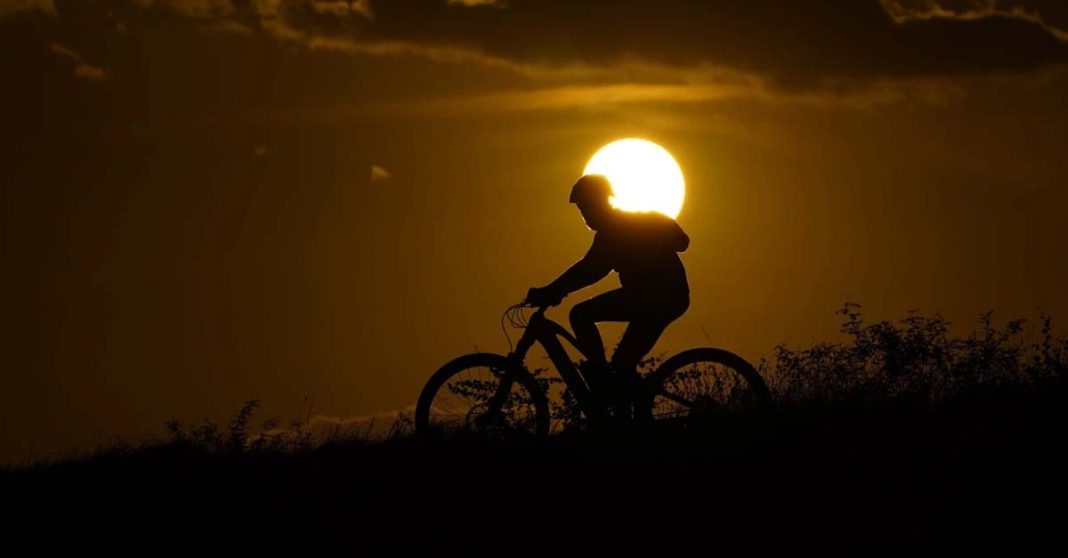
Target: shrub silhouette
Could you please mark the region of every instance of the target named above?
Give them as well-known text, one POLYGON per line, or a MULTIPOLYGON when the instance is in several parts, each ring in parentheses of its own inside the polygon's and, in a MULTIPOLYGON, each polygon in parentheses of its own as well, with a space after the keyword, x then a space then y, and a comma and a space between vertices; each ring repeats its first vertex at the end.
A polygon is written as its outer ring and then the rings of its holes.
MULTIPOLYGON (((1013 319, 1000 328, 994 325, 992 310, 979 316, 971 332, 962 338, 950 335, 950 323, 939 314, 927 316, 911 311, 897 322, 885 321, 864 323, 859 302, 847 302, 835 313, 845 318, 839 330, 847 339, 842 342, 826 342, 795 349, 782 344, 775 347, 773 360, 761 359, 757 368, 779 405, 798 406, 899 403, 934 405, 947 400, 1063 382, 1068 361, 1068 338, 1053 338, 1050 316, 1040 315, 1041 339, 1028 345, 1024 339, 1024 319, 1013 319)), ((719 415, 752 407, 745 400, 751 395, 745 383, 704 366, 679 371, 668 380, 674 392, 690 400, 707 400, 719 415)), ((530 370, 542 391, 549 394, 551 428, 555 433, 581 429, 587 423, 576 400, 557 373, 546 367, 530 370)), ((512 397, 504 404, 502 422, 519 429, 533 424, 533 405, 529 392, 515 387, 512 397)), ((474 403, 474 414, 493 397, 498 383, 487 380, 464 380, 451 383, 446 389, 474 403)), ((663 352, 648 356, 639 363, 639 372, 646 376, 670 356, 663 352)))
MULTIPOLYGON (((126 444, 58 464, 39 463, 0 474, 8 507, 16 511, 9 533, 39 542, 60 531, 77 541, 94 540, 118 526, 147 545, 185 541, 203 547, 222 539, 242 544, 329 540, 367 554, 404 555, 518 553, 546 554, 574 546, 576 535, 589 534, 596 544, 591 553, 620 549, 622 554, 693 553, 692 543, 719 550, 735 542, 747 553, 779 554, 812 547, 822 553, 861 554, 873 548, 932 548, 959 553, 962 540, 989 547, 985 533, 997 533, 1012 547, 1046 532, 1054 545, 1060 523, 1047 504, 1057 500, 1065 465, 1057 440, 1063 435, 1068 339, 1054 337, 1049 316, 1029 325, 1018 319, 995 325, 992 312, 980 315, 971 329, 958 335, 942 317, 910 313, 896 322, 865 322, 856 303, 842 307, 841 341, 798 347, 779 346, 758 367, 778 404, 773 412, 714 414, 682 425, 604 434, 583 432, 526 445, 521 438, 433 441, 411 439, 411 418, 399 414, 386 444, 367 444, 371 427, 331 431, 324 446, 312 436, 308 413, 286 424, 272 417, 258 425, 259 400, 248 400, 224 423, 167 421, 171 442, 138 447, 126 444), (581 511, 531 535, 533 527, 577 508, 581 511), (944 405, 933 413, 917 404, 944 405), (262 537, 264 525, 279 526, 262 537)), ((559 430, 582 429, 582 416, 553 370, 532 370, 542 388, 553 391, 553 417, 559 430)), ((646 374, 664 362, 663 353, 644 358, 640 370, 646 374)), ((713 391, 717 387, 698 378, 691 387, 713 391)))
MULTIPOLYGON (((846 341, 818 343, 801 349, 777 344, 771 361, 762 357, 757 367, 778 406, 803 407, 897 403, 932 405, 962 397, 982 397, 1013 389, 1036 389, 1063 382, 1068 375, 1068 338, 1053 336, 1051 317, 1041 314, 1038 341, 1026 343, 1023 319, 1012 319, 999 328, 994 325, 992 310, 979 315, 971 332, 963 337, 950 336, 950 323, 939 314, 926 316, 910 310, 901 320, 864 323, 859 302, 847 302, 835 313, 845 318, 839 331, 846 336, 846 341)), ((296 452, 329 443, 370 440, 371 424, 365 432, 343 433, 337 427, 322 440, 316 440, 308 428, 308 420, 295 419, 282 429, 275 418, 267 419, 259 432, 249 433, 252 416, 260 401, 247 400, 224 428, 208 420, 188 426, 174 419, 165 423, 173 442, 221 453, 273 451, 296 452)), ((548 367, 531 370, 540 388, 550 395, 550 415, 554 433, 583 429, 585 421, 577 402, 560 377, 548 367)), ((533 422, 532 402, 525 390, 518 389, 503 409, 507 426, 521 429, 533 422)), ((476 402, 489 403, 497 383, 466 379, 450 384, 447 388, 476 402)), ((386 438, 403 438, 414 431, 411 418, 399 412, 386 438)), ((669 355, 663 352, 645 357, 639 364, 639 372, 644 375, 654 371, 669 355)), ((720 387, 700 376, 688 387, 698 390, 713 390, 720 387)))
MULTIPOLYGON (((884 321, 864 323, 860 303, 847 302, 835 313, 844 317, 840 330, 848 339, 842 342, 826 342, 795 349, 784 344, 776 345, 773 360, 761 359, 757 370, 766 381, 776 402, 781 405, 802 406, 849 404, 903 403, 933 405, 956 398, 989 395, 1001 390, 1035 388, 1065 381, 1068 365, 1068 338, 1053 337, 1051 317, 1040 314, 1040 340, 1026 344, 1024 337, 1025 319, 1012 319, 999 328, 994 325, 993 310, 980 314, 971 332, 964 337, 952 337, 949 332, 951 323, 937 313, 930 317, 911 310, 898 322, 884 321)), ((583 426, 584 420, 576 401, 559 377, 545 367, 532 371, 544 391, 551 394, 551 417, 556 431, 566 431, 583 426)), ((662 352, 642 359, 638 370, 644 375, 654 371, 669 355, 662 352)), ((703 377, 678 379, 694 390, 715 390, 721 388, 703 377)), ((709 393, 710 398, 723 399, 721 395, 709 393)), ((691 400, 701 396, 689 393, 691 400)))
POLYGON ((357 427, 342 429, 341 425, 337 425, 317 437, 310 428, 310 407, 305 417, 296 417, 284 427, 280 427, 280 422, 275 416, 264 420, 258 432, 251 432, 253 411, 260 405, 260 400, 247 400, 236 412, 225 428, 207 418, 198 423, 188 425, 174 418, 163 423, 170 436, 169 444, 191 447, 201 451, 223 454, 273 453, 295 453, 333 444, 370 442, 376 439, 388 440, 404 438, 414 432, 414 422, 412 417, 399 411, 387 431, 377 436, 372 434, 375 424, 375 419, 368 420, 362 429, 357 427))
POLYGON ((266 419, 261 432, 249 434, 249 427, 254 409, 259 406, 260 400, 248 400, 237 411, 224 431, 215 423, 205 418, 201 423, 187 426, 177 419, 172 419, 164 423, 171 436, 172 443, 191 446, 205 451, 236 454, 245 452, 264 451, 293 452, 312 448, 315 444, 313 437, 306 427, 306 422, 297 417, 284 429, 279 429, 277 418, 266 419))
POLYGON ((948 333, 950 324, 940 315, 924 316, 912 311, 896 323, 886 321, 864 324, 858 303, 848 301, 838 313, 846 318, 840 329, 850 340, 840 343, 820 343, 806 348, 792 349, 784 345, 776 346, 774 363, 762 361, 758 369, 781 404, 859 403, 881 401, 904 401, 933 404, 952 398, 991 392, 997 390, 1064 382, 1068 359, 1068 339, 1052 337, 1050 316, 1041 315, 1041 341, 1025 344, 1022 333, 1025 319, 1010 320, 1000 329, 993 325, 992 311, 980 315, 972 332, 964 338, 953 338, 948 333))

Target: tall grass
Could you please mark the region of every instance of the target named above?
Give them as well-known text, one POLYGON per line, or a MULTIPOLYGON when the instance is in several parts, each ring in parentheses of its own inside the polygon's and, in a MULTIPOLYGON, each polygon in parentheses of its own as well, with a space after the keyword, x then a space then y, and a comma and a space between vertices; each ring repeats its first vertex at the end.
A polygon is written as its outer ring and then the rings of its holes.
MULTIPOLYGON (((1068 376, 1068 337, 1055 337, 1050 316, 1039 314, 1037 332, 1026 333, 1026 319, 1011 319, 999 327, 994 323, 992 310, 979 315, 968 334, 954 337, 950 332, 952 324, 939 314, 925 315, 912 311, 897 321, 864 322, 860 303, 847 302, 835 313, 843 318, 840 330, 845 340, 795 348, 784 344, 777 345, 771 358, 762 358, 755 368, 768 385, 775 403, 781 407, 824 407, 830 405, 904 404, 930 406, 967 397, 994 397, 1012 391, 1038 390, 1063 384, 1068 376)), ((533 371, 545 390, 556 394, 551 400, 555 430, 567 430, 583 426, 580 407, 550 369, 540 368, 533 371)), ((638 369, 643 375, 652 372, 671 355, 660 353, 643 358, 638 369)), ((711 389, 714 383, 708 376, 692 383, 695 389, 711 389)))
POLYGON ((951 324, 940 315, 926 316, 913 311, 898 321, 863 322, 860 304, 848 302, 836 313, 844 317, 840 331, 847 337, 844 342, 827 342, 797 349, 782 345, 776 346, 773 361, 763 360, 758 367, 780 405, 811 405, 897 401, 931 405, 957 398, 1062 384, 1068 375, 1068 338, 1053 336, 1051 318, 1045 314, 1039 317, 1039 339, 1028 342, 1024 333, 1026 320, 1013 318, 1000 327, 994 325, 992 311, 981 314, 967 336, 955 337, 949 333, 951 324))
MULTIPOLYGON (((929 316, 913 312, 896 321, 864 322, 860 304, 848 302, 836 313, 844 318, 840 328, 845 340, 795 348, 782 344, 776 346, 771 358, 762 358, 757 366, 779 408, 818 407, 844 404, 862 406, 896 403, 930 406, 967 397, 997 397, 1003 393, 1063 386, 1068 378, 1068 337, 1055 336, 1050 316, 1040 314, 1036 331, 1026 334, 1027 319, 1014 319, 995 326, 992 311, 979 315, 967 336, 951 336, 950 323, 939 314, 929 316)), ((308 451, 325 445, 372 442, 373 423, 345 430, 337 427, 318 437, 309 427, 310 416, 298 417, 283 426, 277 418, 267 418, 255 429, 252 418, 261 401, 248 399, 224 425, 205 419, 198 423, 185 423, 174 418, 164 423, 171 444, 217 454, 286 453, 308 451)), ((578 404, 552 369, 539 368, 532 371, 540 385, 551 395, 554 432, 582 429, 585 423, 578 404)), ((412 416, 399 412, 381 440, 405 438, 413 432, 412 416)), ((130 454, 153 442, 136 445, 117 441, 107 448, 98 448, 97 454, 130 454)), ((658 353, 641 360, 638 371, 648 375, 670 355, 658 353)), ((62 461, 77 461, 86 455, 72 455, 62 461)))
POLYGON ((187 424, 172 418, 164 423, 170 437, 169 443, 214 453, 227 454, 260 453, 295 453, 337 443, 366 443, 378 440, 389 440, 408 436, 414 429, 412 417, 402 412, 396 413, 391 424, 384 433, 374 434, 376 426, 374 419, 347 427, 337 424, 324 432, 316 433, 311 427, 310 406, 305 416, 298 416, 283 427, 276 417, 265 419, 257 430, 252 427, 252 416, 261 401, 249 399, 238 409, 225 427, 209 419, 187 424))

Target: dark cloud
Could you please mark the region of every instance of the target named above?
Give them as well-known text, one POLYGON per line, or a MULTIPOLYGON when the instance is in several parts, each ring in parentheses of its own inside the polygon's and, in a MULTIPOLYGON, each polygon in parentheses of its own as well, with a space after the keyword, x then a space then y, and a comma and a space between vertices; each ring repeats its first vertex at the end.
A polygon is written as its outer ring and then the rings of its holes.
POLYGON ((424 45, 461 47, 520 63, 552 66, 578 63, 596 66, 612 66, 639 59, 674 68, 708 66, 760 74, 781 85, 808 86, 831 80, 857 81, 886 78, 1024 71, 1068 60, 1068 48, 1059 24, 1065 10, 1050 2, 1024 3, 956 2, 951 5, 890 0, 796 0, 704 1, 512 0, 505 9, 481 7, 458 8, 440 0, 395 0, 371 2, 372 18, 339 18, 302 2, 287 3, 279 15, 290 28, 309 34, 351 38, 360 42, 395 41, 424 45))
POLYGON ((53 0, 0 0, 0 15, 18 12, 31 11, 38 11, 52 13, 54 12, 54 7, 53 0))
MULTIPOLYGON (((618 0, 511 0, 507 2, 431 0, 296 0, 284 2, 225 0, 112 0, 108 1, 56 0, 54 16, 73 24, 91 25, 110 18, 115 29, 125 26, 122 13, 151 12, 158 19, 181 16, 202 30, 258 34, 315 48, 374 56, 421 56, 437 61, 485 64, 532 77, 554 77, 561 81, 677 82, 702 80, 691 72, 712 69, 756 76, 779 89, 810 90, 869 83, 873 81, 1029 71, 1068 60, 1068 7, 1056 0, 944 0, 752 0, 748 1, 618 0)), ((48 11, 51 2, 4 2, 3 13, 25 8, 48 11)))
POLYGON ((106 78, 106 73, 103 69, 84 62, 80 54, 58 43, 52 43, 50 47, 52 51, 73 61, 75 63, 73 72, 75 76, 94 81, 98 81, 106 78))

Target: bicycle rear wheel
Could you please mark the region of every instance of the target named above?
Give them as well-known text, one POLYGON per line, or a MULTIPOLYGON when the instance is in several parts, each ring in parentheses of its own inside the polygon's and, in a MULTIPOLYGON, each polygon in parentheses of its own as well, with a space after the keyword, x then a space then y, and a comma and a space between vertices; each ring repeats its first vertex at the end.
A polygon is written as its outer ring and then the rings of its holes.
POLYGON ((752 365, 739 356, 722 349, 708 348, 697 348, 682 352, 665 361, 649 378, 652 396, 651 407, 652 420, 661 421, 767 408, 771 403, 770 390, 752 365))
POLYGON ((548 401, 544 391, 532 375, 502 355, 490 353, 471 353, 449 361, 433 374, 421 392, 416 409, 416 433, 420 435, 438 435, 521 436, 544 437, 548 435, 550 422, 548 401))

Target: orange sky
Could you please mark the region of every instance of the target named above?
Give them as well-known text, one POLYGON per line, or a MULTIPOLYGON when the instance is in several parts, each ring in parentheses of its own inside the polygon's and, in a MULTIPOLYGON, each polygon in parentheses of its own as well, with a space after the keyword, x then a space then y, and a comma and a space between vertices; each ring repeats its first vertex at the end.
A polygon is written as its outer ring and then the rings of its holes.
MULTIPOLYGON (((692 240, 684 256, 693 295, 690 311, 669 328, 656 351, 713 343, 757 360, 779 343, 801 344, 837 338, 837 310, 846 299, 860 301, 871 319, 898 319, 909 309, 939 312, 964 329, 988 308, 1004 319, 1047 313, 1068 320, 1064 262, 1068 123, 1068 9, 1060 1, 944 2, 829 0, 822 2, 573 2, 562 0, 492 2, 398 1, 255 3, 216 1, 0 1, 0 35, 4 94, 0 192, 3 315, 0 456, 4 462, 119 436, 161 435, 167 418, 224 420, 248 398, 263 399, 262 416, 295 417, 305 396, 314 397, 314 414, 349 418, 404 408, 438 365, 469 350, 507 350, 497 319, 532 286, 545 284, 584 253, 591 239, 567 191, 597 147, 631 135, 656 141, 675 155, 688 179, 687 201, 678 219, 692 240)), ((617 285, 614 276, 569 298, 549 315, 563 319, 572 302, 617 285)), ((609 325, 608 345, 622 329, 609 325)))

